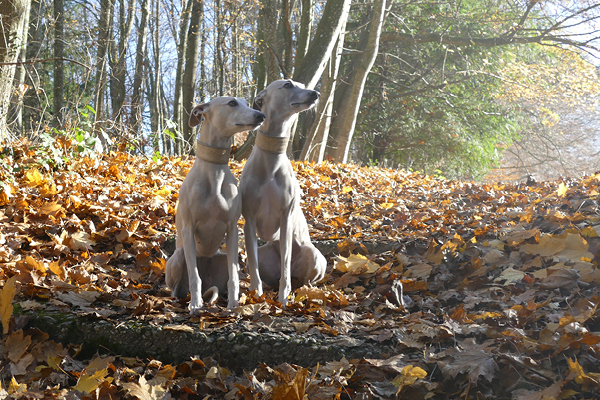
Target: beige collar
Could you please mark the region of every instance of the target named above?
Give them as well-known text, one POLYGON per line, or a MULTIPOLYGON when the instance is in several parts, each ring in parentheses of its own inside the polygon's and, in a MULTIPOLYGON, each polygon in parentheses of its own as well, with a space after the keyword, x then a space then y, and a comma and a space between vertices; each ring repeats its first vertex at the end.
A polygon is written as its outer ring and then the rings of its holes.
POLYGON ((287 152, 288 142, 289 137, 275 137, 267 136, 259 130, 258 131, 255 143, 258 147, 267 152, 272 153, 279 154, 287 152))
POLYGON ((210 163, 217 164, 228 164, 231 149, 229 147, 225 148, 218 147, 205 144, 197 140, 197 151, 196 156, 202 160, 210 163))

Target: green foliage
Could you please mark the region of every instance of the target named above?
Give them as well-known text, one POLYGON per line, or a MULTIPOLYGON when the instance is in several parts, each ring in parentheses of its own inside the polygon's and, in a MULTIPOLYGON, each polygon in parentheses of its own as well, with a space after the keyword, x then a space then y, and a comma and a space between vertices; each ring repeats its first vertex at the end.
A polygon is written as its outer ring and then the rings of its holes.
MULTIPOLYGON (((364 163, 376 163, 390 167, 410 168, 451 178, 462 177, 477 178, 482 176, 488 168, 493 167, 501 154, 501 150, 517 138, 523 124, 529 124, 517 108, 505 102, 498 101, 503 86, 497 72, 506 65, 502 62, 509 59, 509 48, 442 45, 438 43, 384 42, 380 46, 379 56, 366 84, 354 138, 354 159, 364 163)), ((394 8, 386 23, 386 31, 409 33, 416 35, 442 32, 455 37, 481 37, 495 35, 505 31, 512 11, 507 9, 501 14, 493 11, 498 10, 497 5, 470 0, 461 2, 394 3, 394 8)))
POLYGON ((40 143, 34 149, 36 155, 36 159, 43 168, 47 170, 62 168, 72 160, 83 156, 94 157, 101 152, 101 146, 98 137, 96 137, 93 131, 93 115, 95 115, 95 110, 88 105, 79 111, 80 119, 78 125, 68 130, 64 129, 49 128, 40 134, 40 143))

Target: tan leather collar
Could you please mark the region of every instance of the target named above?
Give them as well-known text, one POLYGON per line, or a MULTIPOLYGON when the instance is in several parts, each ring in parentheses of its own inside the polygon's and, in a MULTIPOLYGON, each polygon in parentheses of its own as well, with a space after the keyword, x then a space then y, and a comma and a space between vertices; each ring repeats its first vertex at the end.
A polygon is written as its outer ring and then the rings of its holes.
POLYGON ((288 142, 289 137, 274 137, 268 136, 263 133, 259 130, 256 138, 255 145, 265 151, 272 153, 279 154, 287 152, 288 142))
POLYGON ((196 156, 202 160, 208 162, 216 164, 228 164, 231 149, 229 147, 225 148, 217 147, 205 144, 197 140, 197 149, 196 156))

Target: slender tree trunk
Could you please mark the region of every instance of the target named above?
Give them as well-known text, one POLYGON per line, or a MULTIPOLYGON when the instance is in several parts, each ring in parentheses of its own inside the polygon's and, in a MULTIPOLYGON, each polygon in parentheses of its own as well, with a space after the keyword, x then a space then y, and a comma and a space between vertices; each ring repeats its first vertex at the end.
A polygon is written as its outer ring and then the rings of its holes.
MULTIPOLYGON (((109 34, 112 23, 112 18, 114 7, 114 0, 101 0, 100 4, 101 6, 98 30, 98 46, 96 72, 96 85, 94 97, 95 99, 95 122, 94 127, 99 129, 98 123, 104 119, 105 99, 105 88, 107 76, 107 62, 106 58, 109 40, 109 34)), ((107 144, 103 134, 99 134, 103 147, 106 148, 107 144)))
POLYGON ((126 58, 128 40, 133 28, 135 9, 135 0, 128 0, 126 9, 126 0, 120 0, 119 5, 119 41, 117 46, 114 40, 114 34, 110 34, 110 55, 109 60, 111 72, 110 77, 110 91, 112 111, 112 118, 117 126, 121 126, 123 117, 123 108, 125 100, 126 90, 125 86, 126 72, 126 66, 125 62, 126 58))
MULTIPOLYGON (((11 102, 13 106, 10 115, 14 116, 15 126, 15 130, 23 134, 23 121, 24 97, 29 88, 25 85, 26 73, 25 65, 22 64, 16 67, 14 82, 14 87, 18 88, 11 102)), ((27 57, 27 42, 31 8, 31 3, 27 2, 25 11, 23 33, 24 43, 18 57, 18 61, 25 61, 27 57)))
POLYGON ((215 40, 215 47, 214 52, 215 56, 214 65, 214 74, 217 78, 218 86, 217 88, 219 96, 223 96, 224 92, 224 71, 223 48, 223 18, 220 0, 215 0, 215 21, 217 32, 215 40))
POLYGON ((54 40, 54 70, 53 93, 53 112, 54 116, 53 123, 56 128, 60 128, 64 121, 63 110, 63 106, 64 68, 64 63, 62 60, 64 57, 64 0, 54 0, 54 17, 55 21, 54 40))
POLYGON ((332 118, 334 97, 337 86, 337 79, 345 37, 347 18, 343 22, 340 35, 321 80, 321 95, 317 110, 317 114, 315 122, 310 131, 299 158, 304 161, 309 161, 322 162, 325 154, 332 118))
POLYGON ((296 48, 295 71, 301 65, 308 49, 314 16, 313 7, 314 9, 314 0, 302 0, 301 5, 302 5, 301 14, 300 29, 298 37, 297 50, 296 48))
POLYGON ((189 115, 193 106, 195 91, 195 82, 199 51, 198 50, 200 39, 200 23, 203 18, 204 11, 203 6, 203 1, 199 0, 193 0, 193 6, 192 4, 190 23, 187 35, 187 40, 185 62, 185 66, 182 89, 183 95, 183 140, 193 147, 192 128, 188 125, 189 115))
POLYGON ((253 66, 253 75, 256 85, 256 94, 261 92, 266 87, 267 77, 267 63, 268 51, 264 45, 266 38, 266 20, 264 17, 264 4, 261 4, 256 20, 256 44, 257 42, 255 57, 256 61, 253 66))
POLYGON ((240 96, 241 83, 240 68, 240 47, 238 37, 240 32, 239 31, 238 18, 235 16, 232 8, 231 14, 232 18, 234 18, 232 26, 231 34, 232 48, 232 75, 233 94, 236 98, 240 96))
POLYGON ((325 6, 322 17, 319 23, 313 40, 310 44, 308 49, 302 61, 295 70, 293 79, 297 81, 302 82, 309 88, 314 88, 319 80, 330 57, 334 47, 342 30, 342 26, 345 22, 350 9, 350 0, 328 0, 325 6))
POLYGON ((359 60, 355 64, 355 68, 350 83, 349 94, 341 99, 338 110, 338 116, 333 122, 331 130, 337 133, 337 142, 331 153, 335 162, 342 163, 347 162, 352 138, 367 76, 371 69, 375 61, 378 51, 381 32, 385 17, 386 0, 375 0, 372 7, 372 17, 369 28, 369 34, 361 53, 359 60))
POLYGON ((162 77, 161 73, 160 40, 160 24, 159 1, 156 1, 154 11, 154 33, 153 37, 154 69, 154 78, 151 103, 154 111, 151 115, 152 133, 155 137, 154 152, 160 151, 159 143, 163 140, 162 130, 161 105, 161 85, 162 77))
MULTIPOLYGON (((187 33, 189 25, 193 0, 187 0, 185 7, 182 11, 180 18, 179 33, 179 40, 177 44, 177 49, 178 59, 175 80, 175 90, 173 106, 173 121, 176 125, 177 131, 181 133, 184 129, 184 124, 182 111, 183 99, 182 89, 187 41, 187 33)), ((181 155, 183 152, 183 143, 180 137, 178 136, 175 141, 176 153, 181 155)))
POLYGON ((142 115, 144 107, 143 93, 144 71, 143 65, 146 58, 149 11, 149 0, 142 0, 141 7, 141 16, 140 25, 138 28, 138 37, 136 62, 133 86, 133 91, 131 103, 131 116, 130 123, 133 134, 137 135, 140 131, 142 123, 142 115))
MULTIPOLYGON (((24 36, 26 20, 27 9, 30 5, 30 0, 4 0, 0 2, 0 62, 7 63, 14 63, 18 58, 21 47, 26 40, 24 36)), ((13 86, 13 81, 16 70, 16 65, 4 65, 0 67, 0 140, 5 140, 9 138, 8 129, 7 118, 13 86)))

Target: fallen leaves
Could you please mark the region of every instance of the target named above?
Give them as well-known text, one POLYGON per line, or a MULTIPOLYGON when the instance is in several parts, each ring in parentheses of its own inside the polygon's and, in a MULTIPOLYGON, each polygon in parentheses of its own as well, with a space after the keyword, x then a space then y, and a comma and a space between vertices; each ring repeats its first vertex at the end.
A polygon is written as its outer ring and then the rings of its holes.
MULTIPOLYGON (((0 312, 4 333, 1 395, 60 397, 71 391, 81 398, 201 398, 256 399, 405 398, 417 399, 476 398, 548 399, 597 397, 600 359, 599 291, 600 279, 600 176, 527 185, 485 184, 442 180, 415 173, 346 165, 293 163, 304 193, 302 204, 313 240, 326 254, 331 271, 318 286, 298 288, 286 310, 281 308, 272 289, 259 298, 247 291, 248 279, 242 274, 241 305, 232 313, 223 309, 223 299, 194 319, 188 316, 186 302, 171 298, 164 288, 163 273, 175 232, 174 219, 178 188, 194 160, 170 159, 158 163, 116 152, 98 159, 75 160, 63 170, 50 171, 28 168, 0 172, 12 176, 10 183, 0 182, 0 312), (224 332, 228 346, 236 346, 240 326, 259 339, 268 334, 306 342, 306 348, 294 355, 301 361, 313 353, 326 354, 334 345, 347 350, 345 355, 367 348, 385 349, 380 358, 362 355, 309 365, 289 362, 278 365, 259 364, 241 371, 220 360, 193 358, 164 366, 160 361, 113 356, 96 356, 91 360, 78 359, 79 346, 54 343, 38 331, 26 327, 23 314, 33 316, 42 311, 72 315, 117 326, 144 322, 175 335, 224 332), (310 347, 328 338, 330 348, 310 347)), ((19 156, 32 157, 17 146, 1 167, 19 164, 19 156)), ((288 349, 284 346, 265 350, 263 357, 288 349)), ((238 176, 244 165, 233 162, 232 169, 238 176)), ((254 350, 240 351, 240 359, 254 350)))

